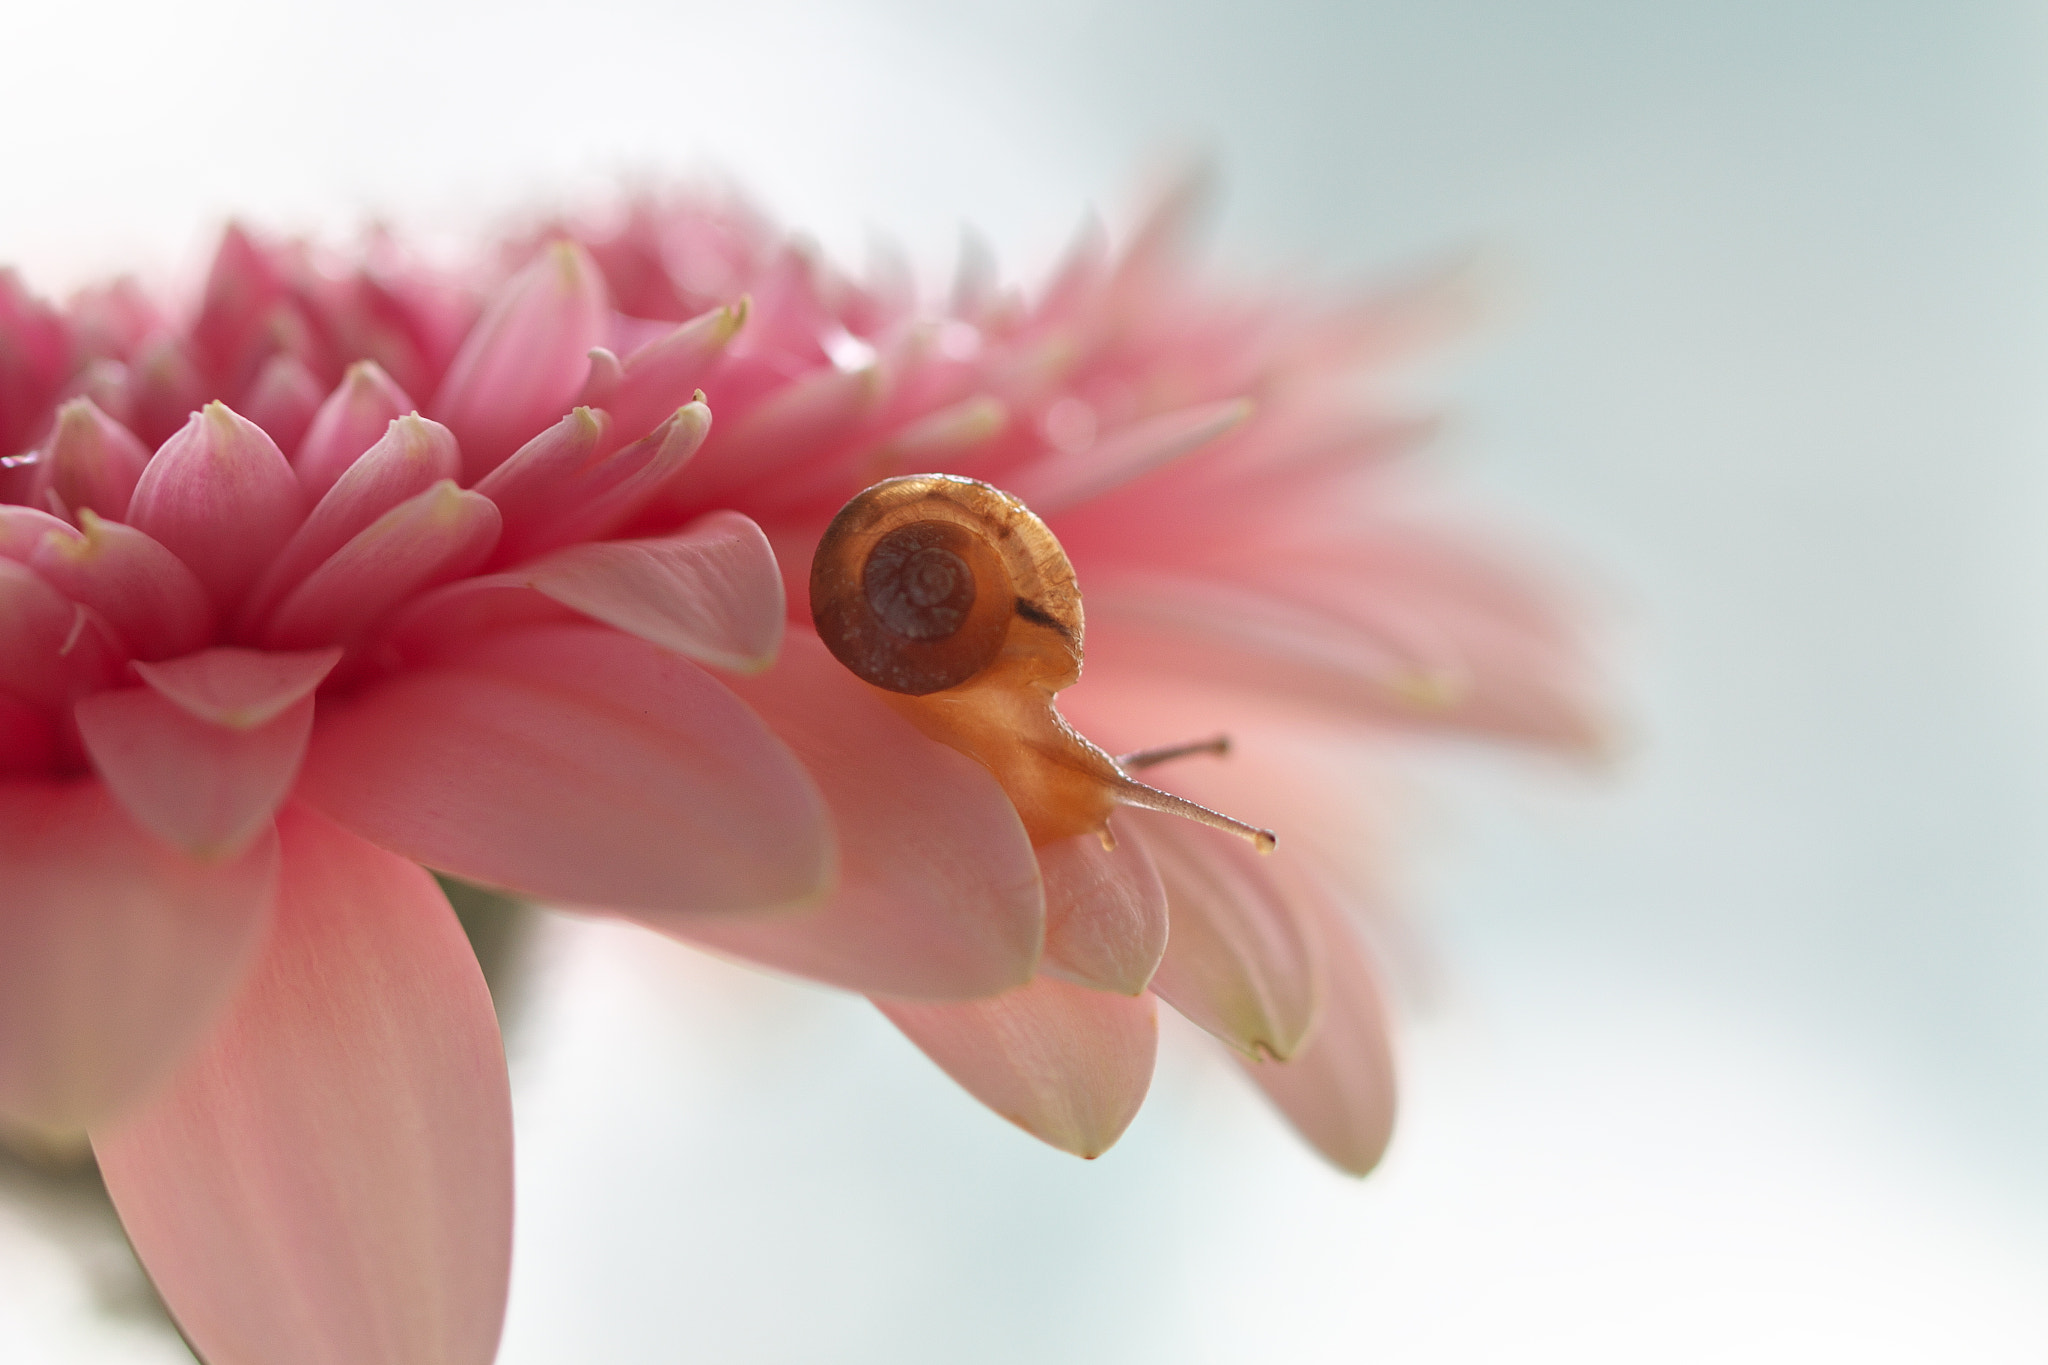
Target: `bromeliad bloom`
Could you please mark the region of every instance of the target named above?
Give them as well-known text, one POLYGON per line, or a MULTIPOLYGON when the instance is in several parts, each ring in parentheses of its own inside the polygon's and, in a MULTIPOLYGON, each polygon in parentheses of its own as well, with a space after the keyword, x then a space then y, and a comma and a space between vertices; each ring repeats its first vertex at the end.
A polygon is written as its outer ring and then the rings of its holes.
POLYGON ((0 275, 0 435, 23 453, 0 469, 0 973, 0 1120, 91 1131, 123 1218, 179 1321, 210 1360, 486 1360, 495 1342, 509 1233, 509 1137, 502 1064, 482 984, 425 866, 553 903, 610 911, 727 953, 862 992, 965 1088, 1043 1140, 1090 1157, 1114 1143, 1145 1096, 1161 998, 1232 1047, 1283 1112, 1337 1165, 1363 1173, 1385 1148, 1394 1105, 1385 1016, 1358 921, 1379 899, 1369 777, 1388 735, 1443 730, 1572 749, 1595 741, 1577 640, 1548 598, 1470 541, 1409 510, 1411 425, 1386 419, 1358 384, 1415 311, 1396 300, 1333 308, 1222 294, 1190 275, 1169 208, 1116 256, 1090 235, 1035 299, 1003 290, 974 253, 945 305, 922 305, 899 272, 857 285, 738 205, 642 199, 609 225, 561 224, 498 253, 513 266, 487 291, 419 267, 384 240, 345 268, 231 230, 190 324, 121 283, 49 310, 0 275), (955 570, 987 559, 965 539, 891 541, 887 574, 818 553, 828 524, 863 487, 911 473, 975 478, 1065 587, 1049 594, 962 588, 955 570), (972 617, 998 654, 1048 644, 1047 669, 928 675, 850 667, 819 587, 882 603, 885 629, 930 653, 972 617), (1048 799, 1037 735, 1072 744, 1053 695, 1090 744, 1095 797, 1048 799), (1281 832, 1278 853, 1166 812, 1184 798, 1281 832))

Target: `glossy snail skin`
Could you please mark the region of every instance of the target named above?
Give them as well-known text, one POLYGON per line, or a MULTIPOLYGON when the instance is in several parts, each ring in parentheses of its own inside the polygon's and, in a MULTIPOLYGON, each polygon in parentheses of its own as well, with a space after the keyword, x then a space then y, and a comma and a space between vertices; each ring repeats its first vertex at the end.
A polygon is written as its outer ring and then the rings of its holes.
POLYGON ((1119 804, 1167 811, 1239 834, 1270 850, 1274 836, 1137 781, 1109 754, 1074 731, 1057 710, 1053 696, 1081 676, 1083 624, 1082 598, 1066 555, 1046 525, 1020 501, 983 482, 927 473, 886 480, 852 498, 828 527, 814 556, 810 582, 812 614, 821 638, 834 655, 926 734, 978 760, 1002 783, 1035 845, 1093 832, 1108 841, 1107 818, 1119 804))

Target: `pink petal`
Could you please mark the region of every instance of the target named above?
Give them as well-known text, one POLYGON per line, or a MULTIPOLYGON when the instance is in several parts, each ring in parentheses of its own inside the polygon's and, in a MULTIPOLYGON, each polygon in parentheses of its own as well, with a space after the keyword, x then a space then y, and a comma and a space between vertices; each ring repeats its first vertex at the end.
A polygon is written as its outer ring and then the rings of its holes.
POLYGON ((308 431, 325 395, 325 388, 300 359, 288 354, 279 354, 267 361, 248 392, 244 402, 247 418, 268 433, 281 449, 295 449, 308 431))
POLYGON ((81 693, 108 684, 124 661, 85 610, 61 594, 32 570, 11 560, 0 558, 0 690, 45 707, 66 704, 81 693))
POLYGON ((829 885, 834 858, 825 807, 801 765, 752 712, 694 664, 609 629, 580 625, 508 631, 472 643, 451 663, 401 675, 323 716, 302 780, 301 792, 339 821, 385 847, 457 875, 550 900, 631 910, 737 909, 813 900, 829 885))
POLYGON ((701 502, 738 488, 746 488, 817 457, 821 448, 830 449, 835 442, 849 443, 861 433, 863 420, 878 404, 883 394, 883 381, 875 366, 848 371, 829 369, 809 373, 784 385, 709 442, 687 478, 692 499, 701 502))
POLYGON ((469 573, 486 559, 500 531, 497 509, 487 498, 445 480, 392 509, 353 538, 310 575, 279 605, 264 633, 264 644, 275 649, 308 649, 354 638, 412 595, 469 573))
POLYGON ((338 475, 251 592, 242 612, 244 629, 252 627, 319 566, 384 514, 442 481, 454 479, 460 472, 460 454, 452 435, 442 425, 414 415, 392 419, 376 441, 357 456, 338 475))
POLYGON ((135 485, 149 459, 150 452, 130 431, 100 410, 90 398, 79 397, 60 407, 47 452, 49 487, 63 506, 73 512, 88 508, 111 520, 124 520, 135 485))
POLYGON ((340 647, 295 654, 222 647, 159 663, 136 663, 135 670, 149 686, 197 719, 238 731, 261 727, 313 693, 343 655, 340 647))
POLYGON ((68 538, 75 530, 68 521, 43 510, 13 503, 0 503, 0 556, 26 564, 51 533, 68 538))
POLYGON ((786 610, 782 577, 765 536, 751 520, 735 512, 716 512, 669 536, 648 540, 595 542, 571 546, 506 575, 589 617, 705 664, 754 673, 772 664, 782 639, 786 610))
POLYGON ((792 634, 780 663, 769 672, 731 684, 793 749, 823 791, 839 835, 841 871, 837 890, 817 909, 771 917, 668 916, 648 921, 663 929, 778 968, 861 991, 920 998, 967 998, 1018 986, 1031 979, 1040 951, 1044 913, 1033 852, 1014 809, 985 768, 922 736, 830 657, 814 634, 792 634))
POLYGON ((287 462, 267 434, 217 401, 198 413, 158 450, 143 473, 132 498, 127 521, 168 548, 196 573, 217 609, 231 609, 295 531, 306 510, 302 491, 287 462))
POLYGON ((723 355, 725 348, 744 325, 748 309, 744 301, 706 312, 630 353, 621 364, 617 381, 604 398, 585 399, 610 411, 618 438, 631 441, 647 433, 690 399, 723 355))
POLYGON ((180 559, 142 531, 117 522, 102 520, 89 509, 79 513, 84 533, 48 534, 28 561, 52 586, 101 615, 136 658, 160 659, 199 648, 213 634, 214 614, 202 584, 180 559))
POLYGON ((234 729, 202 720, 150 687, 103 691, 78 702, 74 712, 89 757, 111 791, 144 828, 200 859, 230 857, 264 831, 289 792, 305 750, 315 711, 309 696, 285 708, 267 723, 248 729, 234 729))
POLYGON ((559 546, 601 537, 630 519, 696 451, 711 428, 711 412, 699 401, 676 410, 667 422, 639 442, 605 453, 612 444, 609 415, 581 408, 507 459, 475 488, 499 506, 507 529, 496 558, 498 563, 515 563, 559 546))
POLYGON ((205 400, 207 386, 184 343, 172 334, 162 332, 145 343, 130 360, 129 380, 133 398, 133 421, 127 424, 146 445, 165 441, 205 400))
POLYGON ((1304 1046, 1288 1061, 1240 1059, 1246 1070, 1303 1135, 1339 1168, 1362 1177, 1376 1166, 1391 1139, 1396 1109, 1395 1073, 1388 1035, 1388 1022, 1374 970, 1342 910, 1326 894, 1311 897, 1329 981, 1322 1017, 1304 1046))
POLYGON ((513 1191, 510 1092, 489 994, 455 917, 428 874, 297 809, 281 820, 284 860, 276 927, 227 1018, 157 1100, 128 1121, 94 1131, 94 1151, 124 1225, 152 1279, 197 1352, 216 1365, 487 1365, 495 1354, 508 1286, 513 1191))
POLYGON ((502 287, 455 357, 433 402, 432 414, 455 431, 464 450, 466 483, 474 484, 528 439, 552 424, 571 406, 588 369, 587 353, 604 342, 610 313, 602 274, 581 246, 558 240, 502 287))
POLYGON ((1007 489, 1044 517, 1067 508, 1085 503, 1201 447, 1243 424, 1254 410, 1250 399, 1238 399, 1198 405, 1141 421, 1107 435, 1078 450, 1056 454, 1020 470, 1007 489))
POLYGON ((362 360, 350 365, 340 385, 322 403, 293 458, 293 468, 310 502, 321 499, 352 463, 384 434, 392 421, 415 409, 413 401, 374 361, 362 360))
POLYGON ((954 1003, 875 1002, 887 1017, 958 1083, 1000 1115, 1053 1146, 1091 1160, 1113 1145, 1139 1110, 1151 1081, 1157 1042, 1155 1003, 1149 993, 1132 997, 1098 992, 1042 975, 1028 985, 988 999, 954 1003))
POLYGON ((1046 972, 1093 989, 1135 995, 1145 989, 1158 967, 1168 943, 1167 894, 1143 842, 1137 838, 1119 839, 1114 850, 1105 850, 1096 835, 1086 835, 1050 843, 1037 849, 1046 898, 1046 972))
MULTIPOLYGON (((67 383, 66 391, 69 395, 89 398, 104 415, 132 432, 135 406, 128 366, 118 361, 102 357, 90 361, 67 383)), ((148 446, 142 445, 144 456, 148 455, 148 446)))
POLYGON ((14 1122, 71 1131, 121 1112, 156 1086, 213 1021, 252 959, 269 916, 277 865, 276 840, 266 835, 235 860, 205 864, 188 859, 143 833, 97 781, 0 783, 0 1001, 0 1112, 14 1122))
POLYGON ((1230 1045, 1251 1055, 1292 1056, 1306 1036, 1320 1008, 1323 986, 1315 938, 1296 889, 1276 877, 1274 864, 1286 851, 1266 857, 1230 835, 1171 816, 1133 810, 1118 817, 1148 846, 1168 895, 1172 932, 1151 988, 1186 1017, 1230 1045))

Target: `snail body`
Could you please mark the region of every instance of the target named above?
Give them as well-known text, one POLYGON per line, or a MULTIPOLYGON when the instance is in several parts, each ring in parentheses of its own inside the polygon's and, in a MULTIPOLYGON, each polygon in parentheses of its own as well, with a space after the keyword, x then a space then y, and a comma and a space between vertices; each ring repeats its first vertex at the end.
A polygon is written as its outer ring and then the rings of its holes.
POLYGON ((983 482, 927 473, 891 479, 857 494, 836 516, 819 543, 809 580, 813 621, 829 651, 924 733, 980 761, 1005 789, 1035 845, 1092 832, 1108 840, 1108 817, 1119 804, 1166 811, 1237 833, 1270 850, 1275 836, 1134 780, 1116 759, 1072 729, 1056 708, 1054 694, 1080 679, 1084 623, 1081 596, 1071 565, 1053 533, 1021 501, 983 482))

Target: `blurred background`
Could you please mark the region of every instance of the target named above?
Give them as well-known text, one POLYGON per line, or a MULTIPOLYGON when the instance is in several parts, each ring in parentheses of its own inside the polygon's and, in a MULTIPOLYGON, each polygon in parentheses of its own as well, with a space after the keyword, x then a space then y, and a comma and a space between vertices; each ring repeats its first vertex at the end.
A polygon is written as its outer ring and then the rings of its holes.
MULTIPOLYGON (((196 4, 17 7, 10 15, 0 253, 47 293, 136 262, 166 282, 196 278, 224 215, 340 238, 369 215, 449 234, 633 177, 720 167, 847 261, 881 228, 942 271, 969 223, 1029 280, 1092 203, 1112 217, 1159 156, 1204 152, 1219 175, 1218 262, 1319 286, 1477 252, 1489 316, 1420 378, 1450 420, 1432 455, 1464 494, 1539 544, 1600 605, 1631 740, 1612 771, 1594 777, 1416 751, 1406 882, 1437 984, 1406 1022, 1404 1124, 1383 1170, 1361 1185, 1329 1172, 1188 1036, 1170 1037, 1153 1100, 1118 1149, 1089 1166, 1044 1149, 980 1110, 859 1001, 742 972, 617 926, 547 921, 527 948, 536 976, 511 1035, 522 1205, 506 1365, 564 1362, 2038 1361, 2048 1354, 2048 276, 2048 4, 1371 0, 1296 5, 1140 0, 589 3, 196 4)), ((0 1362, 179 1361, 84 1193, 0 1169, 0 1362)))

